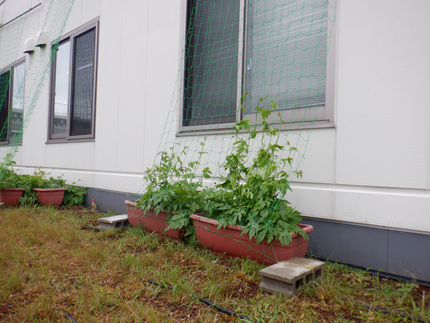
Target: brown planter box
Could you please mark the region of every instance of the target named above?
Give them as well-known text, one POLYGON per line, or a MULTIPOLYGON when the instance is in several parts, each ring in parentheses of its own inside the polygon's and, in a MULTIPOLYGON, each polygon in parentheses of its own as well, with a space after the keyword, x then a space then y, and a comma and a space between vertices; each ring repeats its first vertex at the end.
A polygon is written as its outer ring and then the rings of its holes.
POLYGON ((145 213, 144 210, 136 208, 136 203, 132 201, 126 200, 127 208, 128 219, 131 226, 142 224, 147 231, 153 232, 162 237, 166 237, 178 240, 182 239, 183 234, 181 230, 176 229, 172 229, 166 230, 169 225, 167 221, 168 215, 164 212, 159 212, 157 215, 152 208, 145 213))
MULTIPOLYGON (((248 234, 242 234, 243 226, 233 226, 229 225, 224 228, 217 229, 218 221, 207 218, 199 215, 193 214, 191 217, 194 223, 196 237, 200 245, 207 247, 217 254, 226 254, 233 257, 246 257, 262 263, 270 265, 295 257, 305 257, 308 243, 301 235, 296 234, 292 234, 293 241, 288 245, 284 246, 278 241, 273 241, 269 243, 265 240, 257 244, 255 237, 250 240, 248 234)), ((306 225, 298 224, 308 235, 314 228, 310 225, 306 225)))
POLYGON ((12 188, 8 189, 1 189, 0 192, 0 203, 4 203, 6 205, 15 206, 19 205, 19 198, 23 195, 24 189, 20 188, 12 188))
POLYGON ((40 204, 43 205, 59 206, 61 205, 63 201, 66 188, 55 188, 49 189, 33 188, 33 191, 35 191, 37 195, 37 198, 40 204))

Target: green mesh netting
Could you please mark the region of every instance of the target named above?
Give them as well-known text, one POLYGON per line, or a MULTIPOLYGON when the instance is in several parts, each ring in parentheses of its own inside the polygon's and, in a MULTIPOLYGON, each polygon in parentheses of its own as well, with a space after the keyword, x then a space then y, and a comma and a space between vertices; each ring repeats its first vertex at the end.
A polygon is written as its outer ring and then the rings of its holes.
MULTIPOLYGON (((21 44, 23 31, 26 21, 27 15, 25 15, 16 20, 1 27, 0 32, 0 70, 7 66, 14 63, 17 59, 19 49, 21 44)), ((0 74, 0 142, 3 143, 8 141, 8 130, 9 126, 8 117, 8 110, 10 90, 11 70, 6 70, 0 74)))
MULTIPOLYGON (((176 86, 159 147, 158 152, 173 150, 182 155, 183 164, 200 159, 200 164, 196 172, 199 177, 207 167, 212 171, 211 179, 205 180, 205 185, 213 187, 217 181, 228 176, 229 170, 222 166, 238 140, 247 140, 249 150, 245 155, 247 166, 252 165, 263 144, 276 144, 285 148, 277 152, 280 173, 283 169, 291 175, 297 174, 304 156, 314 122, 326 120, 326 70, 328 47, 333 30, 336 4, 326 0, 250 0, 246 1, 230 0, 193 0, 188 3, 186 39, 182 60, 183 64, 178 73, 176 86), (243 129, 235 136, 234 124, 249 118, 257 132, 254 138, 249 138, 249 131, 243 129), (282 129, 274 137, 263 133, 265 127, 282 129), (273 110, 271 116, 261 119, 261 107, 273 110), (204 154, 200 154, 202 142, 204 154)), ((70 0, 57 0, 50 3, 40 39, 49 45, 35 51, 25 67, 25 82, 18 82, 14 87, 18 89, 13 101, 22 103, 11 109, 2 128, 1 138, 7 138, 9 150, 15 152, 30 121, 46 79, 53 58, 50 43, 61 35, 74 1, 70 0)), ((0 68, 17 60, 26 15, 1 29, 0 40, 0 68)), ((0 81, 0 101, 3 114, 6 99, 11 97, 11 73, 22 73, 22 66, 20 71, 10 70, 0 81)), ((8 149, 2 149, 3 158, 8 149)), ((159 163, 159 153, 154 162, 159 163)), ((270 205, 274 210, 278 205, 270 205)), ((267 222, 270 228, 270 218, 267 222)))
MULTIPOLYGON (((74 0, 57 0, 49 2, 49 5, 39 39, 35 40, 48 45, 37 49, 25 60, 17 62, 18 58, 22 56, 19 52, 20 46, 23 41, 22 36, 27 19, 27 15, 31 14, 31 10, 4 26, 0 27, 0 70, 4 70, 0 77, 0 112, 1 128, 0 139, 4 145, 1 149, 0 157, 4 158, 9 153, 15 155, 18 146, 22 144, 22 138, 36 107, 40 95, 45 85, 55 51, 53 50, 58 44, 51 46, 52 42, 59 41, 74 3, 74 0)), ((11 5, 13 3, 6 2, 2 6, 11 5)))
MULTIPOLYGON (((326 96, 326 68, 329 45, 333 31, 336 6, 336 1, 318 0, 251 0, 247 1, 225 0, 220 1, 206 0, 189 1, 186 34, 186 42, 182 59, 183 64, 178 73, 176 87, 154 164, 159 164, 162 153, 172 151, 177 155, 181 155, 181 162, 186 165, 190 161, 200 160, 196 178, 202 177, 203 171, 208 166, 212 173, 211 178, 203 180, 206 186, 214 187, 218 181, 232 175, 231 170, 226 165, 226 156, 232 152, 239 139, 247 140, 249 151, 245 152, 246 166, 251 168, 264 143, 267 147, 277 143, 282 149, 276 151, 279 175, 283 170, 290 175, 289 179, 293 180, 295 175, 300 175, 300 166, 304 157, 314 123, 327 121, 326 96), (252 125, 249 131, 242 129, 236 136, 233 125, 250 118, 252 125), (263 131, 267 127, 280 129, 274 137, 263 131), (261 112, 272 110, 271 115, 262 119, 261 112), (257 132, 254 138, 248 138, 253 128, 257 132), (201 143, 205 144, 201 155, 201 143)), ((258 187, 250 187, 249 194, 261 194, 258 187)), ((271 229, 271 218, 266 218, 267 229, 271 229)), ((270 209, 276 209, 279 205, 270 205, 270 209)), ((140 192, 146 188, 145 183, 140 192)))
MULTIPOLYGON (((316 121, 325 120, 326 67, 328 48, 333 30, 336 4, 326 0, 250 0, 245 3, 238 1, 224 1, 194 0, 189 6, 188 23, 185 48, 182 59, 184 66, 178 73, 175 91, 160 142, 158 151, 168 151, 174 144, 181 143, 176 149, 187 147, 186 160, 195 160, 200 147, 199 143, 204 140, 206 153, 201 164, 213 167, 214 179, 221 175, 218 165, 223 162, 235 139, 232 135, 234 123, 249 117, 255 125, 260 123, 255 108, 263 97, 262 105, 275 101, 278 107, 268 120, 274 126, 279 124, 279 112, 283 121, 279 142, 284 144, 288 141, 299 150, 293 155, 294 163, 289 169, 290 173, 297 171, 303 158, 313 125, 316 121), (242 103, 246 111, 239 108, 242 103)), ((261 143, 260 135, 251 143, 255 153, 261 143)))

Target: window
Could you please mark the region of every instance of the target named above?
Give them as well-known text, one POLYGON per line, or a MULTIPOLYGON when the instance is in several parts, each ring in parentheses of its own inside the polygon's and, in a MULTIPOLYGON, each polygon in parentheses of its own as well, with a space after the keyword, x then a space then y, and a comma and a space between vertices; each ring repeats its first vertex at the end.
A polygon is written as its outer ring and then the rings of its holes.
POLYGON ((0 72, 0 144, 18 145, 22 144, 22 137, 24 102, 25 69, 25 61, 24 59, 5 69, 0 72))
POLYGON ((96 73, 98 34, 98 22, 93 22, 67 35, 61 39, 58 45, 54 45, 55 55, 51 77, 51 89, 50 134, 49 139, 54 140, 63 140, 90 139, 94 138, 95 112, 96 73))
POLYGON ((269 100, 275 100, 284 121, 290 124, 319 121, 333 121, 333 110, 326 97, 328 92, 326 84, 328 34, 329 6, 328 0, 188 0, 187 30, 185 48, 185 64, 182 118, 180 127, 181 131, 228 128, 237 121, 244 117, 256 118, 256 107, 260 98, 265 97, 269 100), (239 111, 239 102, 246 92, 244 105, 247 112, 239 111))

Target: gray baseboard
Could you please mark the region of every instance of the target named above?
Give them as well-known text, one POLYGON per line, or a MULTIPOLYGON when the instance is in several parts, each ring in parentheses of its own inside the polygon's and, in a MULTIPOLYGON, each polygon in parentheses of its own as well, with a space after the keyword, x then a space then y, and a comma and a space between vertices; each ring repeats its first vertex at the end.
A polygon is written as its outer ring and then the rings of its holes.
MULTIPOLYGON (((394 274, 430 282, 430 233, 415 232, 375 226, 363 225, 346 222, 303 217, 303 223, 312 225, 315 229, 310 234, 308 253, 316 257, 376 270, 380 270, 394 274)), ((92 198, 94 199, 98 210, 104 212, 112 212, 116 214, 125 214, 126 210, 125 200, 134 200, 140 197, 136 194, 89 188, 86 199, 86 206, 90 207, 92 198)))
POLYGON ((93 198, 97 206, 97 210, 104 212, 111 212, 115 214, 126 214, 126 204, 123 202, 126 200, 135 200, 141 196, 133 193, 129 193, 114 191, 105 190, 93 188, 88 188, 87 191, 85 206, 89 208, 91 206, 91 202, 93 198))
POLYGON ((308 253, 316 257, 376 270, 380 270, 394 274, 430 282, 430 234, 426 233, 398 230, 382 227, 355 224, 346 222, 326 220, 304 217, 302 222, 313 226, 314 230, 310 234, 308 253))

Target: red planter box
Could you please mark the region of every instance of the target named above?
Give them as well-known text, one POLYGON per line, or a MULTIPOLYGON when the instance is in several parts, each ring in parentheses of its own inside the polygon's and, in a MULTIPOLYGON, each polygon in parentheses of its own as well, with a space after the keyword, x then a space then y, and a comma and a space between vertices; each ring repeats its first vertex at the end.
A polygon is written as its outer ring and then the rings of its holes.
MULTIPOLYGON (((225 253, 230 256, 237 257, 247 257, 262 263, 270 265, 295 257, 305 257, 308 243, 301 235, 296 234, 292 234, 293 241, 286 247, 277 241, 273 241, 269 244, 265 239, 257 245, 255 237, 250 240, 248 234, 242 234, 243 227, 238 225, 234 226, 229 225, 224 228, 217 229, 218 221, 197 215, 193 214, 191 217, 194 223, 196 237, 200 245, 210 248, 214 253, 219 254, 225 253)), ((299 225, 308 235, 314 228, 310 225, 303 225, 299 225)))
POLYGON ((14 189, 10 188, 12 189, 1 189, 0 192, 0 202, 5 203, 5 205, 16 206, 19 204, 19 198, 23 195, 24 189, 18 188, 14 189))
POLYGON ((47 189, 33 188, 37 195, 38 202, 42 205, 46 205, 59 206, 61 205, 63 201, 66 188, 59 188, 47 189))
POLYGON ((169 224, 167 223, 168 216, 165 212, 161 212, 157 214, 151 209, 145 213, 144 210, 138 209, 135 202, 127 200, 126 199, 128 219, 131 226, 142 224, 147 231, 153 232, 162 237, 166 237, 174 239, 182 239, 182 231, 177 229, 170 229, 166 231, 169 224))

